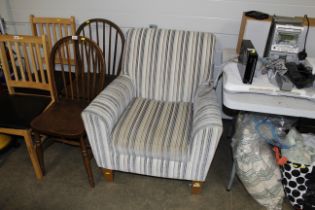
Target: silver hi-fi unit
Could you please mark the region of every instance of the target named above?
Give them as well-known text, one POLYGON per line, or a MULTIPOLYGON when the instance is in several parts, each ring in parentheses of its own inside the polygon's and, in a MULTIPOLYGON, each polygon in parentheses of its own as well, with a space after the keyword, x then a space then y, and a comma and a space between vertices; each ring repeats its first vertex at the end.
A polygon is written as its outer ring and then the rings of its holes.
POLYGON ((290 17, 282 17, 274 16, 271 25, 268 37, 264 54, 264 57, 268 57, 276 59, 279 58, 284 58, 288 61, 293 61, 293 62, 297 61, 298 57, 297 56, 300 50, 300 48, 303 44, 303 38, 302 36, 304 28, 303 23, 304 23, 302 18, 290 17))

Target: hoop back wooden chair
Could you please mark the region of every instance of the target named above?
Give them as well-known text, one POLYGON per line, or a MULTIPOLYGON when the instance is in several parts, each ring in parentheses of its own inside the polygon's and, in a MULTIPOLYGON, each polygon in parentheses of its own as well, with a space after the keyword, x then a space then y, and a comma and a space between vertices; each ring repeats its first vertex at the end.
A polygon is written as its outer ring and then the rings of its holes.
POLYGON ((107 64, 105 80, 105 85, 107 85, 115 79, 119 75, 121 70, 122 56, 125 40, 124 35, 120 27, 111 21, 106 19, 96 18, 94 19, 90 19, 82 23, 77 29, 76 34, 77 35, 85 36, 95 41, 99 46, 102 49, 104 58, 106 60, 107 64))
POLYGON ((35 134, 35 140, 36 150, 43 172, 45 173, 43 150, 42 143, 40 139, 40 134, 56 137, 53 140, 72 145, 80 146, 84 165, 88 175, 90 186, 94 187, 94 181, 90 163, 91 155, 87 148, 85 129, 81 117, 81 113, 89 103, 104 87, 104 60, 101 49, 94 42, 87 38, 78 36, 68 36, 59 40, 54 46, 51 53, 50 62, 50 68, 54 70, 54 73, 61 73, 62 79, 60 82, 56 102, 45 112, 34 119, 31 124, 35 134), (68 62, 59 65, 55 62, 60 59, 68 62), (74 66, 71 60, 77 61, 74 66))
POLYGON ((30 15, 30 20, 32 32, 33 36, 37 36, 45 34, 47 35, 49 46, 48 44, 49 49, 52 49, 52 46, 60 39, 66 36, 74 35, 75 33, 76 27, 75 23, 75 19, 72 15, 70 18, 66 18, 44 17, 35 17, 34 15, 30 15))
POLYGON ((42 178, 42 173, 32 142, 30 124, 31 120, 54 102, 55 98, 51 72, 49 66, 45 66, 44 62, 48 61, 48 50, 47 41, 45 35, 40 37, 24 36, 0 35, 0 58, 4 73, 9 94, 2 94, 0 97, 0 133, 4 133, 9 134, 23 136, 34 168, 35 174, 38 179, 42 178), (21 88, 29 90, 27 91, 20 92, 21 88))

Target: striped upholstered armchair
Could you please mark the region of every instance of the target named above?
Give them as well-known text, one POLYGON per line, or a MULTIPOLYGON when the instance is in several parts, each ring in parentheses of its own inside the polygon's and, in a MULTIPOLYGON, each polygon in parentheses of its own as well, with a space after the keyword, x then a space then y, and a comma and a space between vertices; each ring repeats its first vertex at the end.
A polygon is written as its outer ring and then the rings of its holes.
POLYGON ((202 182, 205 180, 222 132, 222 121, 215 93, 211 88, 210 84, 213 68, 213 53, 215 41, 214 35, 210 33, 157 29, 132 29, 128 31, 126 45, 124 51, 122 71, 121 75, 102 91, 83 112, 82 116, 95 159, 99 167, 103 168, 103 172, 106 179, 112 181, 112 171, 115 170, 160 177, 189 180, 193 181, 193 192, 199 192, 202 182))

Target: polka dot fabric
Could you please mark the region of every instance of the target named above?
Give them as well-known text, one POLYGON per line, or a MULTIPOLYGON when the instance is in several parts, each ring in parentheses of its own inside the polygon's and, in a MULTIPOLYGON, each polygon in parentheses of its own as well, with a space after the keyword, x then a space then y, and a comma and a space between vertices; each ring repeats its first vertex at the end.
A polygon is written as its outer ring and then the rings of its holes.
MULTIPOLYGON (((284 166, 280 167, 282 174, 282 182, 284 189, 286 195, 292 205, 295 209, 304 209, 305 205, 305 195, 307 192, 307 187, 310 183, 307 183, 315 180, 309 178, 311 178, 311 173, 313 169, 313 166, 315 169, 315 166, 304 165, 292 163, 288 161, 284 166)), ((315 206, 311 206, 314 207, 315 210, 315 206)))

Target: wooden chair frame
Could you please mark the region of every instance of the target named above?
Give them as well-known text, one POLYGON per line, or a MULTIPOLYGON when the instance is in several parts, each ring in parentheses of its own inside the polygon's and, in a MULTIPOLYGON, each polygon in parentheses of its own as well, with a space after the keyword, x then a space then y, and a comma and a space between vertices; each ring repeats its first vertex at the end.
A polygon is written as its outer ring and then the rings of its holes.
MULTIPOLYGON (((37 59, 37 63, 36 58, 42 57, 41 51, 43 53, 44 59, 48 64, 49 55, 47 45, 47 40, 45 35, 40 37, 28 36, 22 36, 0 35, 0 59, 2 63, 7 85, 8 90, 10 95, 19 94, 15 92, 15 88, 30 88, 35 89, 44 90, 49 92, 52 100, 50 104, 45 108, 47 109, 50 105, 54 103, 55 99, 54 86, 52 82, 52 76, 49 65, 45 65, 47 77, 43 76, 44 74, 44 64, 41 59, 37 59), (11 76, 5 48, 5 42, 10 55, 11 59, 13 55, 13 51, 11 48, 11 44, 14 44, 15 48, 19 48, 18 44, 21 44, 23 50, 24 55, 27 54, 26 47, 32 48, 30 55, 29 60, 24 57, 24 61, 25 65, 23 65, 21 54, 19 50, 16 51, 17 63, 21 66, 25 66, 25 69, 17 68, 15 62, 12 62, 13 72, 14 77, 12 78, 11 76), (38 70, 37 69, 36 63, 40 66, 39 72, 34 73, 35 77, 29 75, 32 75, 31 68, 38 70), (41 75, 41 82, 39 79, 39 75, 41 75)), ((0 128, 0 133, 22 136, 24 138, 29 155, 37 178, 41 179, 43 175, 34 147, 32 140, 32 133, 31 129, 0 128)))
POLYGON ((89 182, 91 187, 94 187, 94 180, 90 162, 92 155, 88 149, 88 145, 85 131, 82 122, 81 124, 78 120, 72 121, 68 119, 75 119, 66 113, 61 116, 57 110, 69 110, 68 106, 80 119, 80 113, 75 111, 78 103, 84 107, 104 88, 105 63, 102 51, 95 42, 85 37, 79 36, 67 36, 56 42, 51 52, 50 59, 50 69, 61 74, 62 76, 62 88, 57 93, 56 101, 51 108, 34 119, 31 124, 35 135, 35 148, 42 171, 45 173, 43 147, 40 135, 52 136, 55 142, 56 141, 80 147, 84 165, 87 173, 89 182), (56 122, 56 115, 69 120, 65 124, 59 123, 63 129, 58 128, 48 122, 56 122), (60 59, 68 62, 57 65, 62 69, 60 70, 56 70, 56 62, 60 59), (77 61, 76 66, 72 66, 71 60, 77 61), (82 128, 76 130, 76 126, 82 124, 82 128), (76 58, 72 60, 72 56, 76 58), (46 121, 49 125, 45 125, 46 121))

